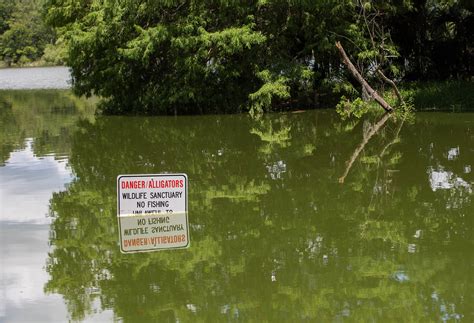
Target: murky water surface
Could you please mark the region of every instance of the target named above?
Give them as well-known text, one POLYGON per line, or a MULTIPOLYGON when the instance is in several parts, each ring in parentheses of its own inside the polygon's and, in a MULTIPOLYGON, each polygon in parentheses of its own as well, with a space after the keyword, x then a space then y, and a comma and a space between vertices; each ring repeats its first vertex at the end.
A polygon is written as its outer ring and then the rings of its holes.
POLYGON ((459 321, 472 322, 474 318, 474 205, 474 114, 419 113, 412 122, 374 116, 358 121, 343 121, 332 111, 313 111, 296 114, 273 114, 256 121, 243 116, 145 117, 93 117, 93 103, 75 98, 68 91, 2 91, 0 95, 0 196, 1 200, 0 241, 1 277, 0 320, 5 322, 74 320, 151 322, 268 321, 300 322, 305 321, 459 321), (189 213, 191 245, 188 249, 140 254, 120 254, 116 215, 116 178, 118 174, 141 173, 186 172, 189 178, 189 213))

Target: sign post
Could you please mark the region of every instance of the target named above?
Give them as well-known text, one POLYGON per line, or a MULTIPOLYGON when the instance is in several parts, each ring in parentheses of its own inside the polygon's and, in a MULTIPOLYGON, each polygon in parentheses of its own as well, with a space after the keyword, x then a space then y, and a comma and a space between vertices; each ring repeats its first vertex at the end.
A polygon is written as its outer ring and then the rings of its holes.
POLYGON ((189 246, 188 205, 187 174, 154 174, 152 175, 118 175, 117 180, 117 188, 118 200, 117 213, 119 226, 120 248, 122 253, 146 252, 167 249, 185 248, 189 246))

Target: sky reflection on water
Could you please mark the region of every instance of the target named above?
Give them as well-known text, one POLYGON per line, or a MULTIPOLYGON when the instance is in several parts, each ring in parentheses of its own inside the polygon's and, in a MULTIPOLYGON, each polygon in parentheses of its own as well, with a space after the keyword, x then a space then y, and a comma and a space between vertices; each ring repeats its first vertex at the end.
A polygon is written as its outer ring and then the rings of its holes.
MULTIPOLYGON (((45 257, 50 250, 49 242, 50 234, 49 201, 53 193, 64 190, 73 178, 71 171, 67 166, 67 156, 51 156, 36 157, 32 148, 34 138, 27 138, 24 144, 25 148, 20 150, 11 152, 10 157, 0 169, 0 197, 1 205, 0 228, 1 281, 0 306, 0 322, 63 322, 69 315, 62 296, 58 294, 45 294, 44 287, 50 277, 45 270, 45 257)), ((89 317, 88 321, 104 322, 112 320, 112 311, 105 311, 98 315, 89 317)))

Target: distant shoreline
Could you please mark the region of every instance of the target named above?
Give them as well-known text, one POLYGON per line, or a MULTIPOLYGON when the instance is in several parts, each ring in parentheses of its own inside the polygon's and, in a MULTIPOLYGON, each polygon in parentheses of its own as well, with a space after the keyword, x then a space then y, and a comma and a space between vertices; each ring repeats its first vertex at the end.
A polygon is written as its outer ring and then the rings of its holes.
POLYGON ((47 67, 68 67, 65 65, 59 65, 47 63, 43 61, 37 61, 26 64, 21 65, 17 64, 7 65, 4 61, 0 62, 0 70, 4 69, 19 68, 28 68, 47 67))
POLYGON ((69 67, 64 65, 27 65, 17 66, 13 65, 8 67, 4 66, 0 67, 0 71, 3 70, 11 70, 16 69, 20 70, 24 69, 51 68, 65 68, 69 69, 69 67))

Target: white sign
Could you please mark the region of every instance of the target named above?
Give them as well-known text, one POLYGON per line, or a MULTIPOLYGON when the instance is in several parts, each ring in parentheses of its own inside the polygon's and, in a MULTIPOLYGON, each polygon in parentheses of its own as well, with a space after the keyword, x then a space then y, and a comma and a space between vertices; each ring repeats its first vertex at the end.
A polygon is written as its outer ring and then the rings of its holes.
POLYGON ((120 248, 123 253, 142 252, 167 249, 185 248, 189 246, 189 230, 187 214, 188 210, 187 189, 187 174, 154 174, 152 175, 118 175, 117 180, 118 206, 117 211, 120 239, 120 248))

